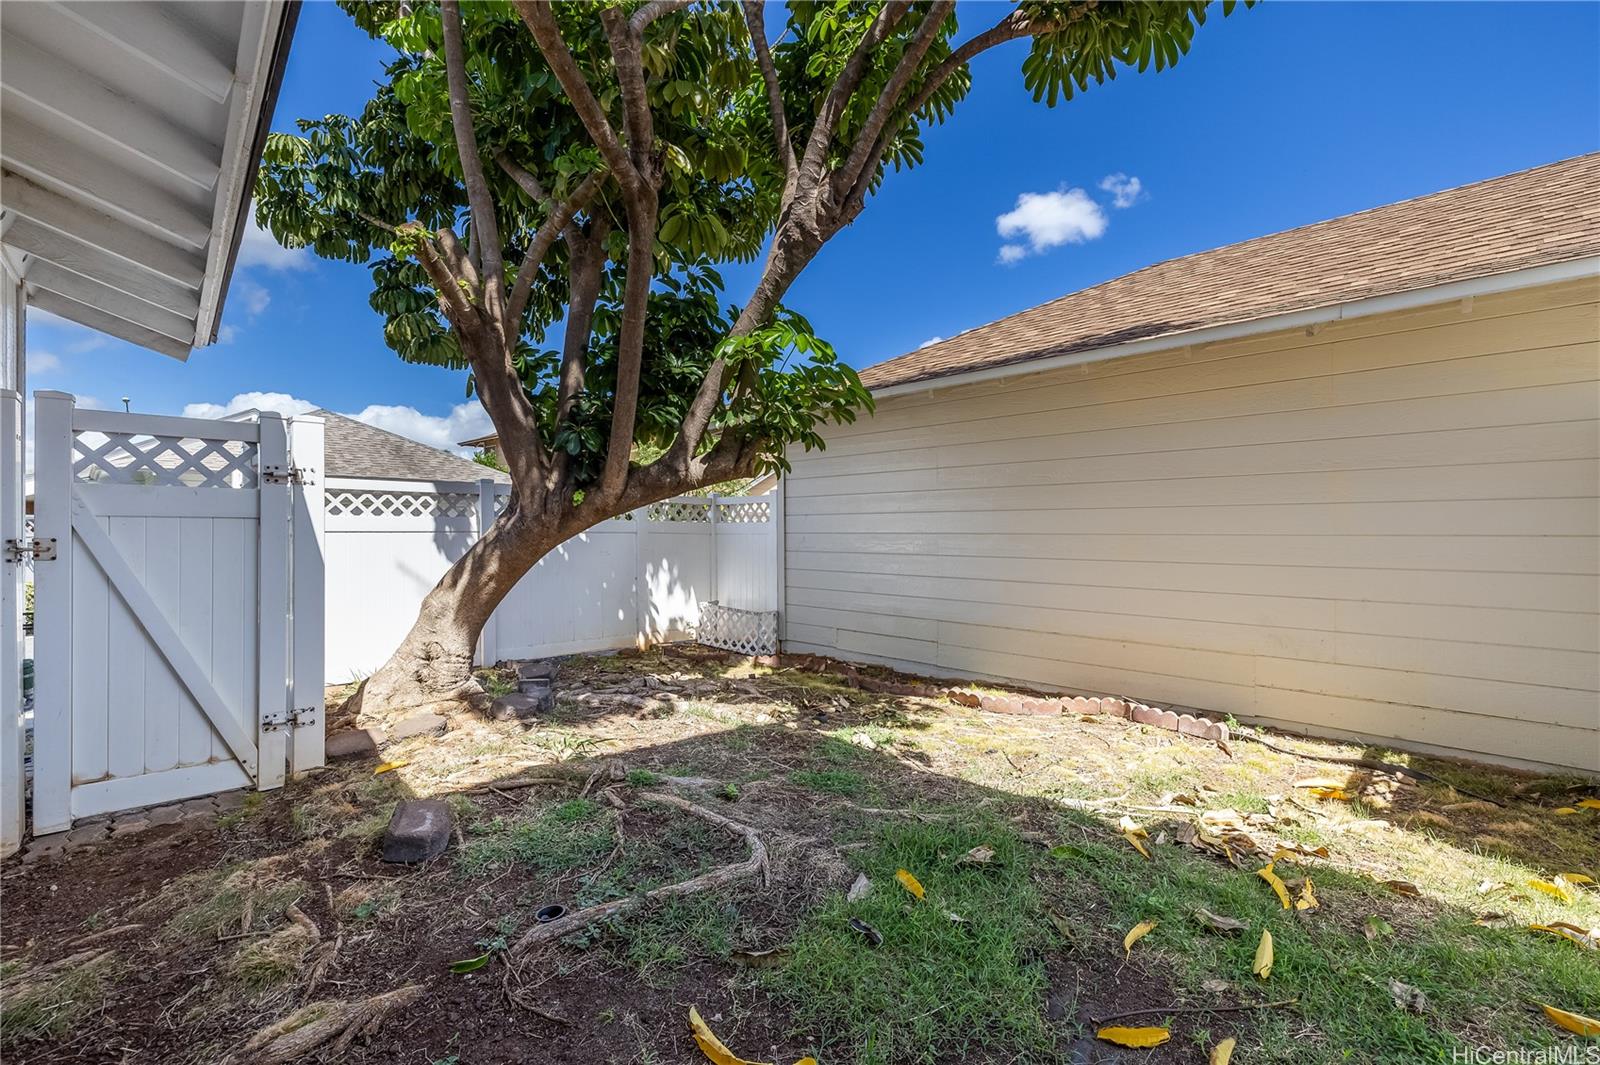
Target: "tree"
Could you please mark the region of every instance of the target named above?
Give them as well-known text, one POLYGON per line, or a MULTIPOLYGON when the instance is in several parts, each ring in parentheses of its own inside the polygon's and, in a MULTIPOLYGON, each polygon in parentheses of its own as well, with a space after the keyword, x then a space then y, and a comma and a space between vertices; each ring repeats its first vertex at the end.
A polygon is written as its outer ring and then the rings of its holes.
POLYGON ((427 596, 410 634, 361 692, 362 716, 383 718, 428 703, 481 696, 470 672, 474 643, 495 605, 548 550, 603 519, 701 486, 786 468, 786 448, 824 446, 819 427, 873 406, 857 376, 782 298, 830 239, 857 217, 887 169, 921 162, 923 128, 947 120, 971 87, 970 60, 1001 44, 1027 38, 1024 85, 1050 106, 1129 67, 1165 69, 1187 51, 1208 3, 1040 0, 976 10, 997 20, 962 39, 953 0, 792 2, 774 40, 761 1, 631 0, 601 5, 523 0, 345 3, 357 25, 398 52, 361 115, 300 120, 300 134, 269 136, 257 187, 257 217, 282 243, 369 266, 388 344, 404 359, 461 368, 494 425, 513 489, 505 511, 427 596), (728 305, 717 263, 759 260, 759 279, 740 305, 728 305))

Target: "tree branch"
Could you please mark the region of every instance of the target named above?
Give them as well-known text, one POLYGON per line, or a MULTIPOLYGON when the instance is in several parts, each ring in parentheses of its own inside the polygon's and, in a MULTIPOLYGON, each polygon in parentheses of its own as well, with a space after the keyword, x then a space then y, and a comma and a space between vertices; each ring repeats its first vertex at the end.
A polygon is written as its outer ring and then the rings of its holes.
POLYGON ((631 456, 642 367, 642 352, 650 286, 653 277, 655 225, 653 217, 642 219, 630 210, 628 254, 624 287, 622 319, 618 333, 616 383, 608 448, 603 471, 596 495, 604 500, 619 496, 625 483, 631 456))
POLYGON ((636 11, 630 20, 630 27, 635 34, 641 34, 647 26, 668 13, 690 6, 691 0, 651 0, 636 11))
POLYGON ((596 172, 584 179, 567 201, 551 206, 549 215, 531 240, 515 280, 510 299, 509 313, 516 335, 520 335, 522 317, 530 295, 533 281, 539 268, 553 243, 564 232, 570 236, 569 228, 576 213, 585 208, 597 193, 606 176, 603 172, 596 172))
POLYGON ((842 191, 853 188, 888 121, 897 108, 900 98, 955 5, 954 0, 940 0, 931 5, 887 83, 884 87, 862 127, 857 133, 854 146, 844 165, 837 173, 842 191))
POLYGON ((895 0, 884 5, 851 55, 818 111, 800 166, 799 185, 803 188, 814 188, 821 184, 830 145, 839 121, 850 98, 860 86, 869 65, 872 53, 911 8, 909 0, 895 0))
POLYGON ((536 44, 573 105, 591 138, 625 189, 637 183, 639 178, 597 99, 567 46, 547 0, 513 0, 516 9, 534 37, 536 44))
POLYGON ((601 9, 600 18, 607 35, 615 66, 618 84, 621 90, 628 141, 627 149, 635 171, 640 177, 639 188, 625 189, 631 197, 643 194, 643 185, 654 189, 653 121, 648 101, 646 79, 642 64, 642 40, 618 6, 601 9))
POLYGON ((797 165, 788 129, 786 112, 775 66, 766 37, 764 18, 764 0, 744 0, 742 6, 753 49, 765 84, 771 115, 775 144, 786 175, 785 200, 789 194, 796 177, 797 165))
MULTIPOLYGON (((569 297, 558 392, 556 425, 566 420, 584 386, 589 342, 594 312, 599 298, 606 258, 604 244, 610 225, 603 219, 594 219, 589 234, 577 233, 574 241, 570 235, 569 297)), ((565 452, 561 452, 557 460, 566 458, 565 452)))
POLYGON ((502 341, 509 349, 517 335, 515 324, 505 320, 505 283, 503 257, 494 202, 486 179, 473 123, 459 0, 442 0, 441 9, 445 58, 452 124, 472 216, 474 258, 482 263, 483 303, 492 323, 501 334, 502 341))

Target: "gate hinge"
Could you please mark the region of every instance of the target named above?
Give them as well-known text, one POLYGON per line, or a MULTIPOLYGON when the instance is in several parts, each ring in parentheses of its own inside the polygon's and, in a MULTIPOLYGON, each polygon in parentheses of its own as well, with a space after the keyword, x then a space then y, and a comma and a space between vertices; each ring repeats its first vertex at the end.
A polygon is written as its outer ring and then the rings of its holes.
POLYGON ((293 466, 286 468, 274 466, 263 467, 261 477, 264 482, 274 484, 282 484, 303 485, 315 483, 312 479, 312 471, 307 468, 293 466))
POLYGON ((293 724, 297 727, 305 727, 317 725, 317 707, 307 707, 295 708, 293 715, 293 724))
POLYGON ((57 559, 57 539, 53 537, 26 541, 18 539, 5 540, 4 555, 5 562, 20 563, 26 558, 30 558, 34 561, 52 561, 57 559))

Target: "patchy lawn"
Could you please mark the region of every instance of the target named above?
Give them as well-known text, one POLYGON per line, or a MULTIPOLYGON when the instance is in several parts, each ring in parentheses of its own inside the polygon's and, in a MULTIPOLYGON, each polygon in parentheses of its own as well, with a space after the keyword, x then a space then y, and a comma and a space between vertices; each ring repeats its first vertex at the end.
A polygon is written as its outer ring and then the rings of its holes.
POLYGON ((702 1062, 686 1021, 689 1007, 741 1058, 788 1062, 1202 1061, 1220 1039, 1236 1038, 1235 1063, 1447 1060, 1457 1047, 1570 1048, 1583 1042, 1541 1013, 1541 1002, 1590 1017, 1600 1014, 1600 954, 1582 935, 1600 922, 1600 810, 1579 805, 1597 790, 1578 781, 1518 776, 1273 734, 1301 758, 1240 738, 1220 745, 1110 718, 1003 716, 963 707, 939 695, 875 694, 850 676, 674 651, 567 660, 557 680, 558 708, 535 727, 462 719, 444 737, 407 740, 374 759, 340 763, 215 819, 160 827, 51 860, 5 864, 0 1055, 11 1061, 285 1062, 297 1039, 320 1046, 303 1061, 485 1065, 503 1062, 702 1062), (456 841, 443 858, 413 869, 380 863, 375 848, 396 801, 409 796, 446 797, 457 819, 456 841), (519 951, 540 907, 621 904, 612 916, 519 951), (724 822, 753 831, 766 851, 764 873, 637 905, 645 893, 749 863, 752 850, 724 822), (1166 1029, 1164 1046, 1128 1051, 1094 1038, 1103 1023, 1166 1029), (1387 759, 1441 779, 1414 780, 1316 758, 1387 759), (1273 966, 1265 980, 1253 973, 1263 930, 1273 937, 1273 966), (1201 923, 1201 909, 1241 926, 1229 932, 1201 923), (1291 907, 1258 871, 1270 862, 1291 907), (1153 920, 1154 928, 1125 948, 1128 930, 1153 920))

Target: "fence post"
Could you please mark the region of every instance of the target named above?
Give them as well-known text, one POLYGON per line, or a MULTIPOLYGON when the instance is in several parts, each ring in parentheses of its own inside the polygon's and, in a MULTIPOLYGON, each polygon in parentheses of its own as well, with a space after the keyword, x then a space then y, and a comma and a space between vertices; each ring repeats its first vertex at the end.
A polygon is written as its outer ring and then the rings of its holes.
POLYGON ((769 513, 775 554, 774 565, 774 608, 777 614, 777 632, 780 652, 786 635, 786 548, 784 518, 787 477, 780 472, 773 490, 769 513))
MULTIPOLYGON (((24 638, 22 620, 24 600, 24 558, 8 554, 0 564, 0 699, 0 835, 0 855, 9 855, 20 848, 25 832, 25 797, 23 699, 24 638)), ((6 473, 6 483, 0 493, 0 540, 24 543, 23 488, 23 409, 21 393, 9 388, 0 390, 0 470, 6 473)))
MULTIPOLYGON (((496 483, 493 479, 481 478, 478 482, 478 496, 474 540, 482 538, 496 519, 496 483)), ((482 666, 493 666, 499 660, 496 613, 492 613, 482 628, 476 650, 478 664, 482 666)))
POLYGON ((719 543, 721 502, 718 494, 714 492, 710 495, 708 510, 710 526, 710 552, 709 601, 720 602, 719 585, 719 543))
POLYGON ((71 828, 72 726, 71 720, 73 667, 71 621, 72 570, 74 547, 71 520, 74 396, 64 392, 40 391, 35 393, 35 542, 55 540, 56 560, 35 564, 35 703, 33 833, 38 836, 71 828))
POLYGON ((290 614, 291 622, 292 685, 289 704, 294 716, 289 753, 289 771, 296 775, 324 765, 326 729, 324 686, 326 680, 325 549, 324 423, 321 418, 299 416, 289 422, 289 453, 299 481, 293 489, 290 614))
POLYGON ((281 787, 286 775, 289 724, 294 710, 289 700, 291 679, 288 673, 289 543, 291 516, 288 479, 290 475, 287 436, 282 414, 262 411, 257 418, 259 437, 257 454, 259 501, 257 611, 258 692, 257 697, 257 790, 281 787))

